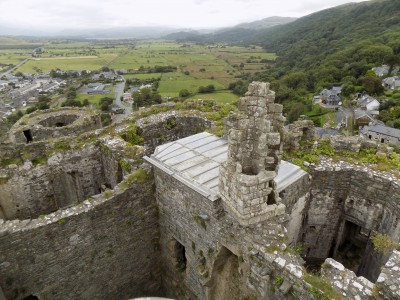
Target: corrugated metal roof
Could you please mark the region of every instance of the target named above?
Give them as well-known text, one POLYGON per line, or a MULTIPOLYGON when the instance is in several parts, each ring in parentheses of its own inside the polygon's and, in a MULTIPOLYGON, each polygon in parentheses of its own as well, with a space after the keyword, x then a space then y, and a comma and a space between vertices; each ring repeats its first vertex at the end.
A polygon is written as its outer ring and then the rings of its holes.
MULTIPOLYGON (((219 167, 227 159, 228 145, 227 140, 213 135, 209 133, 204 132, 172 142, 157 147, 153 155, 144 159, 202 194, 212 200, 218 199, 219 167)), ((282 161, 279 170, 277 177, 275 179, 279 192, 286 188, 290 184, 306 174, 302 169, 286 161, 282 161)))

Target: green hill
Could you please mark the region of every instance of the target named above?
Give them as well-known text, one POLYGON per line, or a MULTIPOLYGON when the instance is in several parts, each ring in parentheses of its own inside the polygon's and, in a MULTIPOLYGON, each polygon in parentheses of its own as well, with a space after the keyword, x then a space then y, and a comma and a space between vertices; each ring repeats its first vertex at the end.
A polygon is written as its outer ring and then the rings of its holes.
MULTIPOLYGON (((325 10, 307 16, 285 25, 274 27, 258 34, 252 41, 261 44, 270 52, 275 52, 292 67, 309 67, 318 64, 331 55, 349 48, 361 42, 377 45, 386 45, 390 47, 398 54, 400 50, 400 0, 379 0, 348 4, 325 10)), ((367 62, 373 63, 384 62, 371 59, 367 62)), ((377 59, 381 59, 378 54, 377 59)))

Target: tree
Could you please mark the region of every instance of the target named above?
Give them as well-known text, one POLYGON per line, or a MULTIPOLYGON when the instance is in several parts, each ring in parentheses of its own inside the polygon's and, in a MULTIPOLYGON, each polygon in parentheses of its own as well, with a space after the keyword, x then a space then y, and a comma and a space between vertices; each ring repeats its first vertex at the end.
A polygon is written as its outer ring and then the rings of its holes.
POLYGON ((8 116, 7 119, 10 124, 13 124, 17 122, 23 115, 24 114, 20 111, 16 111, 18 112, 15 112, 8 116))
POLYGON ((304 112, 305 111, 305 107, 303 103, 299 102, 295 104, 294 104, 288 114, 287 117, 288 122, 291 123, 297 120, 304 112))
POLYGON ((355 88, 353 84, 349 83, 345 84, 344 84, 342 88, 341 93, 343 96, 348 97, 355 92, 355 88))
POLYGON ((67 98, 68 100, 73 99, 75 99, 77 95, 76 90, 74 88, 70 88, 67 93, 67 98))
POLYGON ((190 96, 190 92, 186 89, 182 89, 181 91, 180 89, 179 96, 179 97, 184 98, 190 96))
POLYGON ((215 86, 211 84, 207 86, 206 87, 202 86, 199 87, 198 92, 201 93, 213 93, 215 90, 215 86))
POLYGON ((382 93, 384 89, 383 88, 381 79, 375 76, 368 75, 364 77, 363 82, 363 86, 367 93, 372 94, 380 94, 382 93))
POLYGON ((391 72, 396 65, 400 65, 400 55, 391 55, 386 58, 386 62, 389 66, 390 67, 389 72, 389 76, 391 72))

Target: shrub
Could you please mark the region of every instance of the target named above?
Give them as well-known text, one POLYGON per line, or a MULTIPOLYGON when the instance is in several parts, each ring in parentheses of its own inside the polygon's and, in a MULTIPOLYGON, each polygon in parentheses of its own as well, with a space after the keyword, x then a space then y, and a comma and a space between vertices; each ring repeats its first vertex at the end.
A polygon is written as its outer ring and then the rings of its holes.
POLYGON ((394 250, 398 249, 400 248, 400 244, 392 240, 388 235, 384 234, 377 233, 373 233, 372 237, 371 238, 374 246, 374 250, 385 255, 387 255, 394 250))

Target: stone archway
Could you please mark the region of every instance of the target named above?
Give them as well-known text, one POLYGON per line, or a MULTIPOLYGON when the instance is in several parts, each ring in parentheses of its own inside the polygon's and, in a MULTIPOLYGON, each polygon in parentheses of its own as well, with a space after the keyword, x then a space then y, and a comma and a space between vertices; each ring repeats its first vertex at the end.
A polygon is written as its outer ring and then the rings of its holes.
POLYGON ((239 262, 238 257, 225 247, 222 247, 214 263, 212 274, 211 278, 208 284, 209 288, 208 299, 241 299, 240 279, 239 268, 239 262))

